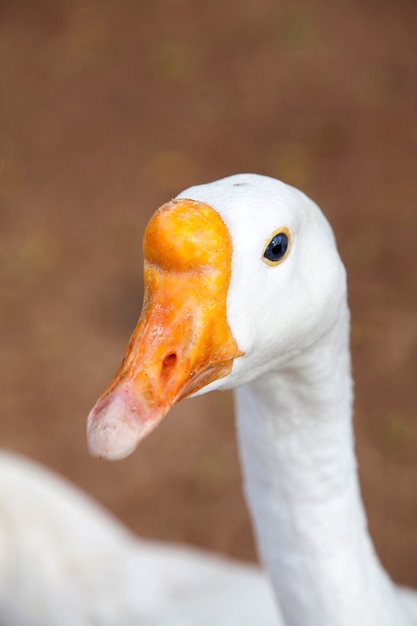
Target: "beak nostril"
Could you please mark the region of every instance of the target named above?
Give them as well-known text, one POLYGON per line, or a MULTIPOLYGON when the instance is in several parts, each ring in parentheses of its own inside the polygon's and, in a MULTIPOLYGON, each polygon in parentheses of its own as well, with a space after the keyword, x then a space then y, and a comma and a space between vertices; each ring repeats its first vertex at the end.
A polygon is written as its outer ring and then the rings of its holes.
POLYGON ((177 356, 176 353, 170 353, 163 359, 162 368, 164 370, 174 367, 177 360, 177 356))
POLYGON ((162 362, 161 373, 161 381, 166 384, 170 378, 177 361, 177 353, 173 352, 166 355, 162 362))

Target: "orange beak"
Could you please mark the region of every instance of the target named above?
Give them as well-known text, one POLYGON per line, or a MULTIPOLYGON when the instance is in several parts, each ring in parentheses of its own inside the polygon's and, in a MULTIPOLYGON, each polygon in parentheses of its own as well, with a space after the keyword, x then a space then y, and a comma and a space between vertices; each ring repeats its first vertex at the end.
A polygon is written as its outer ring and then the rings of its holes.
POLYGON ((210 383, 230 373, 234 358, 242 355, 229 329, 226 317, 226 300, 231 271, 232 246, 227 228, 218 213, 206 204, 190 200, 181 199, 172 201, 161 207, 150 220, 144 236, 145 278, 145 295, 141 316, 129 342, 125 356, 117 373, 90 413, 87 426, 88 444, 92 454, 109 459, 123 458, 132 452, 140 440, 158 424, 175 402, 195 392, 210 383))

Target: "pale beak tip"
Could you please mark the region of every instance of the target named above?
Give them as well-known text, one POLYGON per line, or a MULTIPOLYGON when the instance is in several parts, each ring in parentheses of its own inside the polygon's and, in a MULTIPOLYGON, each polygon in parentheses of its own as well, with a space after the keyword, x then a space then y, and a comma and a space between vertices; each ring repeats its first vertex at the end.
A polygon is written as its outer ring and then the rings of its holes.
POLYGON ((109 460, 119 460, 124 458, 131 454, 135 449, 141 437, 140 428, 134 428, 128 416, 126 408, 123 402, 115 398, 113 401, 104 404, 101 400, 95 405, 88 416, 87 425, 87 438, 88 448, 91 455, 109 460))

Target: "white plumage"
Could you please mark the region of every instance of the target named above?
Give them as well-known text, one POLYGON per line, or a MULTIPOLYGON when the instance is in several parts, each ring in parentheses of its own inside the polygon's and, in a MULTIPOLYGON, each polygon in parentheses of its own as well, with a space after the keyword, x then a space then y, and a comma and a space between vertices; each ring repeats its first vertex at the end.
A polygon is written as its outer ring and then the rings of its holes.
MULTIPOLYGON (((33 471, 5 456, 2 460, 3 490, 10 490, 13 507, 7 502, 1 516, 13 541, 4 541, 2 583, 6 603, 18 586, 26 601, 45 611, 45 590, 55 579, 54 594, 68 608, 58 624, 100 624, 211 625, 361 626, 408 626, 417 625, 417 595, 396 587, 382 569, 370 540, 358 482, 352 430, 352 390, 345 272, 339 257, 332 232, 320 209, 302 193, 274 179, 253 175, 238 175, 182 192, 175 207, 185 198, 206 204, 224 221, 233 250, 230 283, 227 292, 227 323, 236 346, 231 367, 199 389, 198 394, 214 389, 237 388, 237 427, 245 487, 261 557, 271 579, 283 618, 277 617, 264 579, 255 571, 168 548, 141 544, 90 502, 47 475, 33 471), (265 263, 263 255, 269 240, 278 232, 289 233, 289 250, 280 263, 265 263), (37 520, 28 534, 28 519, 37 520), (37 576, 37 558, 44 567, 37 576), (20 555, 13 565, 13 553, 20 555)), ((192 387, 193 369, 182 374, 186 386, 175 388, 177 372, 187 365, 187 353, 180 339, 186 337, 187 350, 195 338, 183 331, 174 350, 171 330, 166 337, 164 327, 150 328, 151 346, 166 356, 153 370, 152 351, 146 350, 142 367, 148 368, 139 390, 132 383, 143 336, 149 331, 144 321, 119 372, 121 383, 116 378, 89 417, 90 449, 114 459, 130 452, 170 406, 161 409, 164 389, 175 399, 192 387)), ((175 260, 175 244, 167 251, 163 245, 158 284, 170 271, 170 262, 181 279, 189 248, 179 264, 175 260)), ((44 617, 38 622, 15 621, 15 625, 57 623, 44 617)), ((201 256, 186 221, 182 218, 186 235, 201 256)), ((152 318, 152 302, 149 296, 143 315, 152 318)), ((222 269, 209 263, 202 268, 203 273, 222 269)), ((188 274, 202 269, 193 259, 188 274)), ((159 262, 150 250, 152 270, 159 262)), ((158 231, 154 225, 153 240, 158 247, 158 231)))
POLYGON ((277 626, 276 611, 269 583, 257 567, 237 563, 193 549, 148 541, 140 541, 101 507, 80 491, 49 471, 15 454, 0 452, 0 626, 196 626, 253 626, 277 626))

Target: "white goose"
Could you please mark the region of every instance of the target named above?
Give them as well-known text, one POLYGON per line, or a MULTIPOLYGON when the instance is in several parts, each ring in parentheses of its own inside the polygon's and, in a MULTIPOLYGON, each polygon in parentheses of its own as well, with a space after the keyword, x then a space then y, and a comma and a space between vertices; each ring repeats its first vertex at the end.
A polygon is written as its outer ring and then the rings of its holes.
POLYGON ((237 563, 187 548, 147 541, 140 541, 87 496, 51 472, 15 454, 0 452, 0 626, 254 626, 278 626, 276 611, 269 583, 258 568, 237 563))
MULTIPOLYGON (((236 388, 237 426, 246 493, 263 562, 269 574, 286 626, 409 626, 417 624, 417 597, 412 592, 396 587, 382 569, 370 540, 359 488, 352 431, 352 388, 349 343, 349 315, 346 293, 345 271, 338 255, 332 230, 318 207, 301 192, 274 179, 255 175, 237 175, 206 185, 190 188, 158 210, 149 223, 144 238, 145 272, 145 298, 141 317, 117 374, 88 417, 88 438, 91 452, 110 459, 125 457, 160 421, 174 402, 189 395, 216 389, 236 388)), ((261 620, 252 616, 248 623, 261 624, 261 620)))
POLYGON ((267 178, 244 174, 184 192, 180 195, 198 200, 170 204, 152 219, 145 238, 147 292, 142 319, 117 378, 88 420, 91 451, 114 459, 129 453, 176 399, 196 391, 248 383, 238 391, 238 426, 249 502, 252 507, 261 551, 286 619, 276 613, 267 581, 257 569, 182 548, 139 541, 90 499, 48 471, 15 455, 0 452, 0 624, 7 626, 229 626, 300 626, 417 624, 417 600, 412 592, 395 588, 382 571, 370 544, 358 491, 350 424, 350 383, 344 274, 329 227, 315 205, 298 191, 267 178), (203 200, 216 210, 200 205, 203 200))

